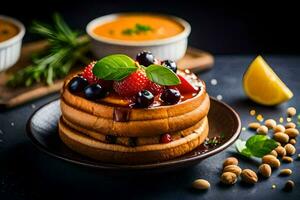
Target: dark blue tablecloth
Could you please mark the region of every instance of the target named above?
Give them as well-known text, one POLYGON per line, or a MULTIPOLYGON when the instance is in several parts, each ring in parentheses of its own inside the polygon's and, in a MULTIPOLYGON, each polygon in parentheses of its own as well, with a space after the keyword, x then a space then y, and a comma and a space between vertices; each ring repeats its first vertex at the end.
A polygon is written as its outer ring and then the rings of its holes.
MULTIPOLYGON (((99 171, 58 160, 42 153, 33 146, 25 134, 25 125, 30 115, 42 105, 58 97, 57 93, 20 107, 0 112, 0 199, 56 199, 62 197, 69 199, 184 199, 284 199, 296 199, 300 197, 300 161, 296 160, 290 164, 283 164, 283 167, 292 168, 293 174, 289 177, 278 177, 279 170, 274 171, 273 175, 269 179, 261 180, 254 186, 243 185, 240 181, 232 187, 224 187, 219 182, 219 178, 222 162, 226 157, 231 155, 236 151, 232 147, 200 163, 194 167, 179 171, 160 174, 127 174, 120 175, 106 174, 99 171), (197 178, 208 179, 211 184, 211 189, 205 192, 196 192, 190 189, 190 184, 197 178), (292 179, 296 185, 294 191, 289 193, 281 191, 287 179, 292 179), (274 183, 278 187, 274 189, 271 188, 274 183)), ((294 106, 300 110, 300 65, 300 57, 286 56, 265 56, 268 62, 294 93, 293 99, 288 102, 276 107, 265 107, 257 105, 248 100, 244 95, 241 82, 244 71, 255 55, 251 56, 216 56, 216 62, 214 68, 210 71, 200 74, 201 78, 206 81, 209 94, 214 97, 221 95, 224 101, 233 107, 240 115, 244 127, 254 118, 249 115, 249 111, 254 108, 266 118, 271 117, 277 119, 285 114, 285 109, 289 106, 294 106), (210 84, 212 79, 217 79, 217 85, 210 84)), ((258 160, 250 160, 240 159, 240 167, 257 170, 258 160)), ((242 131, 241 137, 246 138, 252 134, 249 130, 242 131)), ((297 151, 300 147, 298 142, 297 151)))

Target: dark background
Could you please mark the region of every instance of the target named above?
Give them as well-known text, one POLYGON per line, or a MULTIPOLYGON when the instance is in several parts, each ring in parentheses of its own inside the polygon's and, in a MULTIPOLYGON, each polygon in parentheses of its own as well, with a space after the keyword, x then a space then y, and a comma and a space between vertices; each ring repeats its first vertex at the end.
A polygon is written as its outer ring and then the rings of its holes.
MULTIPOLYGON (((1 1, 0 13, 14 17, 24 22, 27 27, 34 18, 42 21, 51 22, 51 16, 55 11, 61 13, 72 27, 84 31, 86 25, 90 20, 103 15, 117 12, 130 11, 149 11, 160 12, 175 15, 183 18, 190 22, 192 26, 192 32, 190 38, 190 45, 209 51, 215 54, 256 54, 260 53, 267 54, 299 54, 300 50, 299 46, 300 42, 299 19, 300 19, 299 8, 297 4, 287 1, 282 1, 266 3, 257 0, 247 1, 224 1, 223 3, 213 0, 208 2, 204 1, 176 0, 104 0, 100 1, 95 0, 73 1, 46 0, 40 1, 29 0, 17 2, 17 1, 1 1)), ((33 40, 38 38, 28 34, 25 36, 25 41, 33 40)))

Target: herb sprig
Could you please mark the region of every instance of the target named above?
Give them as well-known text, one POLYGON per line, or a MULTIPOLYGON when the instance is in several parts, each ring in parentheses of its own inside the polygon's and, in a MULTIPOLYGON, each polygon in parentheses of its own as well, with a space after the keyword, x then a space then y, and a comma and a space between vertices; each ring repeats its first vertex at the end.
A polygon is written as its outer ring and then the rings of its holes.
POLYGON ((133 28, 128 28, 123 30, 122 33, 122 34, 126 35, 130 35, 144 33, 151 31, 153 31, 153 28, 151 26, 147 25, 145 25, 137 23, 133 28))
POLYGON ((52 26, 38 22, 34 22, 31 28, 31 32, 35 33, 43 37, 47 40, 48 44, 47 49, 43 52, 33 56, 32 59, 32 64, 20 70, 16 73, 11 76, 7 83, 8 85, 13 87, 22 86, 30 86, 35 83, 39 82, 43 82, 49 85, 51 85, 55 79, 63 77, 67 74, 75 63, 79 61, 86 64, 90 61, 85 55, 88 50, 88 46, 89 42, 87 36, 79 37, 79 33, 70 29, 70 28, 65 22, 60 15, 54 13, 53 19, 55 24, 52 26))
POLYGON ((278 145, 275 140, 271 139, 267 136, 263 135, 254 135, 247 139, 247 141, 244 141, 240 139, 237 140, 235 144, 236 148, 237 151, 242 155, 248 157, 252 157, 252 156, 260 158, 269 153, 278 146, 278 145))

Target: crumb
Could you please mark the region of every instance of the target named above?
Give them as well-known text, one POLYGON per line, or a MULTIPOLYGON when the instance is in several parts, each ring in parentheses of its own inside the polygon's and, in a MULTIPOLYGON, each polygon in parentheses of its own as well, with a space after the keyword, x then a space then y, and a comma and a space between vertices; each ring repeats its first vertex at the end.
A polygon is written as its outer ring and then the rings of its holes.
POLYGON ((222 95, 217 95, 217 97, 215 97, 219 100, 222 100, 223 99, 222 95))
POLYGON ((256 112, 253 108, 250 112, 250 115, 253 116, 257 113, 256 112))
POLYGON ((256 118, 258 121, 262 122, 264 119, 262 115, 260 114, 258 114, 256 118))
POLYGON ((215 79, 211 79, 211 85, 217 85, 217 80, 215 79))

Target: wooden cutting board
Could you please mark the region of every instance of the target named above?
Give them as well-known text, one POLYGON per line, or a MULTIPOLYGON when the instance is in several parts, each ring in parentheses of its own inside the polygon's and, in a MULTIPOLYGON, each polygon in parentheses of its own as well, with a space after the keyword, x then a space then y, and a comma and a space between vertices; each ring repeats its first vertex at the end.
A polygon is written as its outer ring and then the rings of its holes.
MULTIPOLYGON (((19 60, 13 67, 6 71, 0 73, 0 108, 9 108, 17 106, 25 103, 37 98, 59 91, 63 83, 63 79, 55 81, 53 85, 48 86, 44 84, 36 84, 33 86, 29 87, 11 88, 6 86, 6 82, 12 73, 16 72, 17 70, 26 66, 30 64, 30 58, 32 53, 37 52, 41 50, 46 47, 47 43, 44 41, 40 41, 36 42, 28 43, 22 46, 21 56, 19 60)), ((184 69, 188 69, 199 72, 200 71, 206 70, 212 67, 214 62, 214 59, 212 55, 204 51, 195 48, 189 47, 185 56, 177 63, 179 68, 184 69)))

